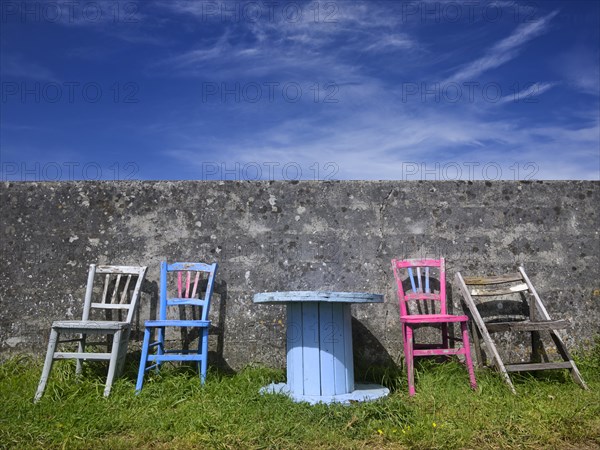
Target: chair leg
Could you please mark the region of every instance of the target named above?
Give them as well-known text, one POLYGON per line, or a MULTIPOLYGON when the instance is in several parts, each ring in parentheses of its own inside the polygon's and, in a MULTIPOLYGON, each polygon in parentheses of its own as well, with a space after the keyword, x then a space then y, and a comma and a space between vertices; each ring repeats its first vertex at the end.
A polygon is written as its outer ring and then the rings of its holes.
POLYGON ((201 383, 204 384, 206 376, 207 369, 208 349, 208 337, 209 331, 208 327, 205 327, 200 330, 202 335, 199 338, 199 351, 203 357, 201 358, 199 368, 201 383))
POLYGON ((550 335, 563 359, 571 363, 571 367, 570 371, 572 378, 582 389, 587 390, 589 389, 583 378, 580 373, 566 346, 563 341, 559 335, 556 331, 551 331, 550 335))
MULTIPOLYGON (((157 330, 157 343, 158 341, 157 350, 157 355, 163 355, 164 353, 164 348, 165 334, 166 332, 164 327, 159 327, 157 330)), ((156 370, 158 373, 161 363, 162 363, 159 358, 156 362, 156 370)))
POLYGON ((403 345, 404 355, 404 366, 407 367, 408 348, 407 343, 407 337, 406 328, 407 328, 405 324, 401 324, 402 330, 403 345))
POLYGON ((572 367, 570 370, 569 368, 570 372, 572 378, 582 389, 587 390, 589 389, 577 367, 575 363, 576 362, 571 361, 572 363, 572 367))
POLYGON ((408 324, 406 327, 406 337, 407 335, 406 344, 406 348, 407 352, 405 356, 406 356, 407 369, 407 374, 409 389, 409 396, 415 396, 414 377, 414 367, 413 344, 413 330, 408 324))
POLYGON ((115 371, 115 376, 120 377, 123 372, 127 353, 130 330, 128 329, 122 333, 118 350, 116 370, 115 371))
POLYGON ((461 322, 462 335, 463 341, 463 345, 465 353, 465 359, 467 367, 469 374, 471 387, 475 390, 477 387, 473 364, 471 356, 470 345, 468 333, 468 327, 466 322, 461 322))
POLYGON ((145 328, 144 333, 144 337, 141 354, 139 370, 138 371, 138 376, 136 386, 136 393, 140 392, 142 388, 146 369, 146 365, 148 356, 149 349, 150 337, 151 333, 149 328, 145 328))
POLYGON ((37 403, 42 397, 52 368, 54 353, 56 349, 58 338, 58 332, 52 327, 49 339, 45 361, 42 373, 34 399, 34 402, 37 403))
POLYGON ((531 363, 538 363, 542 362, 542 354, 541 356, 542 345, 539 331, 531 331, 531 363))
MULTIPOLYGON (((80 353, 84 353, 85 351, 86 339, 86 334, 81 333, 80 338, 78 345, 78 352, 80 353)), ((82 371, 82 364, 84 360, 82 359, 77 359, 76 368, 76 373, 77 375, 81 375, 82 371)))
POLYGON ((119 350, 121 339, 123 332, 120 330, 115 332, 112 342, 112 346, 108 372, 104 394, 105 398, 109 396, 115 376, 118 360, 119 350))
MULTIPOLYGON (((486 351, 489 356, 490 363, 495 366, 500 373, 505 382, 507 383, 512 393, 516 395, 516 391, 508 373, 494 343, 493 339, 491 337, 489 332, 485 326, 485 325, 482 321, 477 325, 484 343, 486 347, 486 351)), ((483 356, 481 360, 483 363, 483 356)), ((482 351, 481 355, 484 355, 482 351)))

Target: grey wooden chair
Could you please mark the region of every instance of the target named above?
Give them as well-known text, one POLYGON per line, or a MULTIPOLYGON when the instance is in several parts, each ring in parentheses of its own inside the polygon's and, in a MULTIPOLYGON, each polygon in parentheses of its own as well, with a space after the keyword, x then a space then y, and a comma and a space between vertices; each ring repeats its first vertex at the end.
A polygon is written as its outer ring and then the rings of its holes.
POLYGON ((567 328, 570 323, 566 320, 552 320, 548 312, 523 267, 519 267, 518 272, 504 275, 484 277, 475 276, 463 277, 459 272, 454 276, 472 316, 474 325, 472 333, 478 365, 483 366, 484 354, 480 341, 482 337, 488 355, 501 374, 513 393, 517 393, 508 374, 509 372, 532 371, 555 369, 568 369, 574 381, 584 389, 588 388, 558 332, 567 328), (492 334, 500 332, 531 332, 531 355, 529 361, 513 363, 502 361, 492 334), (550 361, 544 347, 541 333, 548 333, 563 361, 550 361))
POLYGON ((114 378, 122 371, 126 354, 131 326, 138 303, 141 287, 147 266, 120 266, 91 264, 89 270, 82 317, 81 320, 56 321, 52 323, 51 331, 43 370, 34 400, 35 403, 42 397, 55 359, 77 359, 76 373, 80 374, 82 370, 82 362, 86 360, 108 360, 109 364, 104 396, 109 396, 114 378), (93 345, 86 340, 89 335, 100 336, 107 336, 107 341, 99 345, 107 345, 107 352, 86 352, 86 345, 93 345), (57 351, 58 344, 78 342, 77 351, 57 351), (94 310, 105 311, 105 320, 94 320, 90 318, 94 310), (71 335, 70 339, 60 340, 63 334, 71 335), (102 283, 94 284, 95 278, 102 278, 102 283), (118 320, 111 320, 114 312, 118 314, 118 320), (72 335, 79 335, 73 339, 72 335))

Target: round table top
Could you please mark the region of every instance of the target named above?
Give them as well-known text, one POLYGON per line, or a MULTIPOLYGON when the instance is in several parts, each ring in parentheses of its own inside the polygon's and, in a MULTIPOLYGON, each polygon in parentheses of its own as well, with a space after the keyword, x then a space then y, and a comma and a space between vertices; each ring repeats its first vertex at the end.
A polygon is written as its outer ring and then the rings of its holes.
POLYGON ((273 303, 296 302, 330 302, 353 303, 384 303, 384 298, 382 294, 351 292, 317 291, 282 291, 278 292, 270 292, 254 294, 253 303, 273 303))

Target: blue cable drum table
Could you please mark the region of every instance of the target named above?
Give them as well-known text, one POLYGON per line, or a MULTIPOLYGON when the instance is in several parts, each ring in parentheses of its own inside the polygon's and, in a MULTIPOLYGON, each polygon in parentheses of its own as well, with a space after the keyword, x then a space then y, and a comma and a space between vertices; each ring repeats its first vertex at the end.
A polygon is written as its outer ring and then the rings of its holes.
POLYGON ((271 292, 255 294, 253 303, 280 304, 287 304, 287 383, 273 383, 260 389, 262 393, 285 393, 295 401, 305 401, 313 404, 338 402, 347 404, 353 401, 365 401, 374 400, 388 394, 389 390, 381 385, 354 383, 351 317, 350 303, 382 303, 384 299, 381 294, 320 291, 290 291, 286 292, 271 292))

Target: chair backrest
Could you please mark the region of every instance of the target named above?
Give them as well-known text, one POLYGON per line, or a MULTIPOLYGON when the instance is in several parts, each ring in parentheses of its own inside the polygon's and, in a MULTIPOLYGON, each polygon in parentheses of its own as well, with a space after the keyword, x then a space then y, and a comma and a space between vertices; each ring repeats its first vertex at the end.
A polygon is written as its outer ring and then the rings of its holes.
POLYGON ((216 273, 218 265, 217 263, 210 264, 200 263, 177 262, 170 264, 165 261, 161 262, 160 307, 159 317, 162 321, 167 319, 167 308, 170 306, 183 306, 188 305, 201 307, 200 320, 208 320, 209 307, 214 287, 216 273), (172 292, 177 294, 170 297, 168 287, 170 278, 176 279, 176 290, 172 292))
POLYGON ((90 314, 92 310, 103 310, 112 316, 112 311, 116 311, 120 313, 126 311, 127 315, 125 320, 118 320, 131 323, 138 304, 142 284, 147 268, 146 266, 131 266, 101 265, 91 264, 89 268, 82 320, 86 321, 90 319, 90 314), (102 283, 96 284, 96 289, 94 289, 94 281, 97 275, 102 279, 102 283), (131 282, 135 278, 134 284, 131 282))
POLYGON ((484 322, 533 320, 540 319, 547 320, 547 312, 538 295, 526 274, 523 267, 519 267, 518 272, 492 276, 469 276, 463 277, 460 273, 456 273, 456 279, 463 292, 464 297, 470 309, 475 307, 484 322))
POLYGON ((402 317, 415 312, 419 314, 447 314, 446 301, 445 270, 445 262, 443 257, 438 260, 430 259, 392 260, 392 267, 398 290, 400 313, 402 317), (415 308, 410 308, 409 302, 415 303, 415 308))

